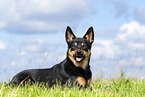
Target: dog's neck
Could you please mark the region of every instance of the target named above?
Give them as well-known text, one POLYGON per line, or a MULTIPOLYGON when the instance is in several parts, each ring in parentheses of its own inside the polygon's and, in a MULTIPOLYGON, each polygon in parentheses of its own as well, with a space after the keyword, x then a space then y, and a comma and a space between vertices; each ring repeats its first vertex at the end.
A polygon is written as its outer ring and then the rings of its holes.
POLYGON ((71 56, 66 57, 77 67, 81 67, 83 70, 87 70, 86 69, 89 64, 90 56, 87 57, 86 60, 81 61, 83 62, 78 62, 71 56))

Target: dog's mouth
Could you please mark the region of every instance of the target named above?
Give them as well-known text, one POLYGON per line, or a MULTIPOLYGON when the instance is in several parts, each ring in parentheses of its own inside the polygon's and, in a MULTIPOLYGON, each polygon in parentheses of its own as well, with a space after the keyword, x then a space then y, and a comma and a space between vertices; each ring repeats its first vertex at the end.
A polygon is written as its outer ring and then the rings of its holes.
POLYGON ((78 62, 82 60, 82 57, 76 57, 76 61, 78 61, 78 62))
POLYGON ((74 57, 77 62, 82 62, 85 58, 85 56, 83 55, 75 55, 74 57))

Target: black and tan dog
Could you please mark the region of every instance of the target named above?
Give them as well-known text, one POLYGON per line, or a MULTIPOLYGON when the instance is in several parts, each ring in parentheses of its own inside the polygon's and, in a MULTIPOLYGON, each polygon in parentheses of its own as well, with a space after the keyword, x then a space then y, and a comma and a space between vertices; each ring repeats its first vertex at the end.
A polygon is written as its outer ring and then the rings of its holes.
POLYGON ((83 38, 76 38, 76 37, 73 33, 70 27, 67 27, 66 32, 66 41, 68 45, 68 47, 67 56, 65 60, 60 63, 55 65, 51 68, 43 69, 33 69, 25 70, 15 75, 10 83, 13 84, 22 84, 28 82, 26 81, 30 81, 32 83, 47 83, 50 87, 58 83, 56 82, 60 82, 61 85, 63 85, 67 83, 71 84, 71 86, 76 85, 76 84, 82 87, 86 87, 86 86, 90 85, 92 75, 89 64, 91 52, 91 47, 94 40, 94 34, 93 27, 90 27, 86 33, 83 38))

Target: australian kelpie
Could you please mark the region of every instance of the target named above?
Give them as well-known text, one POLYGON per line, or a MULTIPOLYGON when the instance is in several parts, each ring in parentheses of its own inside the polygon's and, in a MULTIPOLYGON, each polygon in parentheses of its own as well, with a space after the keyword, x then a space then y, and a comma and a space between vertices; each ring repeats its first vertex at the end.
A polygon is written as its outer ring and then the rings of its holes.
POLYGON ((65 35, 68 46, 67 57, 60 63, 55 65, 51 68, 41 69, 33 69, 25 70, 15 75, 10 83, 11 84, 23 84, 29 81, 33 84, 34 83, 47 83, 50 87, 58 83, 56 82, 60 82, 61 85, 63 85, 67 83, 71 84, 71 86, 76 85, 78 85, 82 87, 86 87, 86 86, 90 85, 91 81, 92 74, 90 69, 89 60, 90 62, 91 48, 92 44, 94 40, 94 34, 93 27, 90 27, 86 33, 83 38, 77 38, 73 33, 70 27, 68 26, 66 30, 66 34, 65 35))

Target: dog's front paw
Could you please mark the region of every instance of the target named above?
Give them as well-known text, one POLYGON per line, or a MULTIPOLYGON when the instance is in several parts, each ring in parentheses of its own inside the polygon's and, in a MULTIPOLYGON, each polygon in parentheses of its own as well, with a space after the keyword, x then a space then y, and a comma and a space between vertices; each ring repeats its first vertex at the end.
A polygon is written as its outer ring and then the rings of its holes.
POLYGON ((83 87, 87 86, 86 85, 86 80, 82 77, 77 77, 76 82, 77 85, 83 87))

